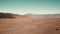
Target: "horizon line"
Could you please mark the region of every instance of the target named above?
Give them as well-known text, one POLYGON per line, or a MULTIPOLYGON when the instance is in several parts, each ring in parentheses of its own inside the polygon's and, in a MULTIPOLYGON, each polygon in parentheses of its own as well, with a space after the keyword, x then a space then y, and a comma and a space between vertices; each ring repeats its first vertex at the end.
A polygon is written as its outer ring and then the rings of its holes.
POLYGON ((22 13, 10 12, 0 12, 1 13, 8 13, 17 14, 21 15, 30 14, 60 14, 60 13, 22 13))

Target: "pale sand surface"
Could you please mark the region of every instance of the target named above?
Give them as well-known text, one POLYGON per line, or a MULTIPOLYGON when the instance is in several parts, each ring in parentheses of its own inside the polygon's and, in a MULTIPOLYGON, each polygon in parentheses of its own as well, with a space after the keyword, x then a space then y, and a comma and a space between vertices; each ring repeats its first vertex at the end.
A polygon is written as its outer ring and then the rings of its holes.
POLYGON ((37 19, 25 18, 17 18, 13 19, 7 18, 9 19, 0 19, 0 34, 60 34, 60 18, 56 18, 52 19, 53 18, 46 19, 40 18, 42 19, 37 19))

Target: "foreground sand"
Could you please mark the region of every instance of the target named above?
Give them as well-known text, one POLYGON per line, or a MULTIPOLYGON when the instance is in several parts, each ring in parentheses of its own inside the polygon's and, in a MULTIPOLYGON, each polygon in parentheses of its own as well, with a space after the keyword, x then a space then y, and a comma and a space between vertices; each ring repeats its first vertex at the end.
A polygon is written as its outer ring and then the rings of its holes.
POLYGON ((44 18, 37 19, 25 18, 17 18, 13 19, 7 18, 9 19, 0 19, 0 34, 60 34, 60 18, 51 18, 45 19, 47 18, 42 19, 44 18))

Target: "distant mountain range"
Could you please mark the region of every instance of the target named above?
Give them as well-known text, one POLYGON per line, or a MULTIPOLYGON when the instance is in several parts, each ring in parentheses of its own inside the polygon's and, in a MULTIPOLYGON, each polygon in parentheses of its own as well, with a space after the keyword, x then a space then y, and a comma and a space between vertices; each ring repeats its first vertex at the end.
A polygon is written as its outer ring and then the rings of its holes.
POLYGON ((60 18, 60 14, 26 14, 22 15, 9 13, 0 13, 0 18, 11 18, 18 17, 22 17, 33 18, 60 18))
POLYGON ((26 16, 34 18, 60 18, 60 14, 26 14, 26 16))

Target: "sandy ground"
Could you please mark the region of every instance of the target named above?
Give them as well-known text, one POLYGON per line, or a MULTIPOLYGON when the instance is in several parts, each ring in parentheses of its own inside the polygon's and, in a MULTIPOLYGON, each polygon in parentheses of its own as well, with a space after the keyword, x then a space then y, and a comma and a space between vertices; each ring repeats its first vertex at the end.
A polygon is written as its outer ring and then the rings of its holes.
POLYGON ((60 34, 60 18, 56 18, 52 19, 53 18, 45 19, 35 19, 23 18, 16 18, 14 19, 0 19, 0 34, 60 34))

